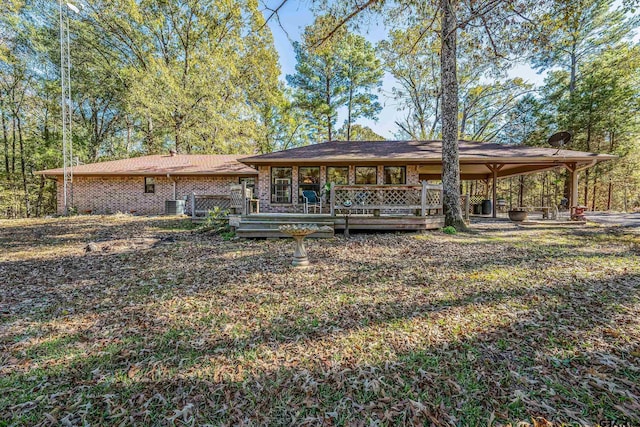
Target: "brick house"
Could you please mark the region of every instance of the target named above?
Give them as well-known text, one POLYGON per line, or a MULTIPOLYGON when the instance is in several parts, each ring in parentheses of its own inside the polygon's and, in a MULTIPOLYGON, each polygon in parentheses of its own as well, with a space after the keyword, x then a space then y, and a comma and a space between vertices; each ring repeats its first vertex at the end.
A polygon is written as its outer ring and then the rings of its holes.
MULTIPOLYGON (((254 186, 258 171, 237 161, 243 156, 233 155, 185 155, 172 153, 165 155, 154 155, 74 166, 73 171, 73 201, 71 205, 80 213, 108 214, 119 212, 128 212, 145 215, 156 215, 164 213, 166 200, 184 200, 193 193, 222 196, 229 196, 231 186, 246 181, 248 186, 254 186)), ((57 210, 60 214, 64 211, 63 201, 63 168, 35 172, 57 180, 57 210)))
MULTIPOLYGON (((254 196, 259 202, 259 210, 263 213, 300 213, 304 211, 303 190, 312 190, 321 195, 325 184, 330 182, 342 188, 343 193, 371 194, 376 203, 394 196, 396 204, 416 205, 415 201, 409 202, 409 193, 419 195, 421 183, 440 180, 442 168, 441 141, 333 141, 254 156, 220 155, 155 155, 76 166, 73 170, 73 206, 81 213, 134 212, 138 214, 162 214, 165 200, 185 199, 192 194, 229 197, 232 185, 246 181, 248 186, 254 186, 254 196)), ((571 206, 577 203, 577 171, 589 168, 599 162, 616 158, 609 155, 538 147, 507 145, 460 140, 459 146, 461 180, 480 180, 493 189, 493 215, 495 216, 496 196, 496 181, 502 178, 565 167, 571 174, 571 206)), ((63 172, 61 168, 36 172, 56 179, 58 183, 58 212, 63 211, 62 190, 63 172)), ((329 201, 326 197, 323 202, 326 208, 329 201)))

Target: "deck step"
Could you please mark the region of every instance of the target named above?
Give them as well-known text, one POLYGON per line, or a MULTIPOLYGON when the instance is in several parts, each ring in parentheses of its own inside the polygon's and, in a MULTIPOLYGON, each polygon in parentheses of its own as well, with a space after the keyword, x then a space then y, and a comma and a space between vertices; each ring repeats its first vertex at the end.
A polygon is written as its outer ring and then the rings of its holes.
MULTIPOLYGON (((280 222, 272 221, 268 222, 256 221, 247 221, 243 219, 239 223, 238 228, 245 229, 265 229, 267 228, 277 230, 280 226, 294 224, 294 222, 280 222)), ((305 224, 313 224, 319 227, 327 226, 332 228, 334 227, 334 223, 330 221, 314 221, 310 222, 306 222, 305 224)), ((296 221, 295 224, 299 224, 296 221)))
MULTIPOLYGON (((268 228, 259 228, 249 229, 238 228, 236 231, 236 236, 244 238, 288 238, 291 236, 281 233, 278 229, 268 228)), ((324 231, 312 234, 306 237, 308 238, 330 238, 334 237, 334 232, 332 228, 331 231, 324 231)))

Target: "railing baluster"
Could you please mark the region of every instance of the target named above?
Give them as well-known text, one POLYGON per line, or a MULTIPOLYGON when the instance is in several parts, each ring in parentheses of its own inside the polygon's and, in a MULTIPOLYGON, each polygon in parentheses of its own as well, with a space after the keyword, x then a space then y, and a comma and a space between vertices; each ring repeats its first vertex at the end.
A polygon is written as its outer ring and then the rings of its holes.
POLYGON ((426 215, 427 197, 428 191, 427 187, 427 183, 424 179, 421 183, 422 184, 421 193, 421 216, 425 217, 426 215))
POLYGON ((333 216, 335 215, 335 205, 336 200, 335 187, 333 183, 331 183, 330 186, 330 215, 333 216))
POLYGON ((196 207, 195 199, 196 195, 195 192, 192 192, 191 197, 191 209, 192 219, 195 219, 196 217, 196 211, 195 207, 196 207))

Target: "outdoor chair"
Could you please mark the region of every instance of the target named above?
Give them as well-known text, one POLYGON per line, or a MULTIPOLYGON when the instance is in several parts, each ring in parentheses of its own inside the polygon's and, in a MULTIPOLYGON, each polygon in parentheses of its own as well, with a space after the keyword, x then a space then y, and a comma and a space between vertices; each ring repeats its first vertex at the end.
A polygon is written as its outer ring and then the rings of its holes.
POLYGON ((365 211, 365 203, 367 199, 367 197, 366 193, 360 192, 355 195, 355 213, 357 214, 359 209, 361 212, 363 214, 367 213, 365 211))
POLYGON ((322 204, 321 200, 315 191, 309 190, 303 190, 302 194, 304 201, 304 213, 307 214, 309 213, 309 207, 313 208, 315 214, 319 209, 319 213, 322 213, 322 204))

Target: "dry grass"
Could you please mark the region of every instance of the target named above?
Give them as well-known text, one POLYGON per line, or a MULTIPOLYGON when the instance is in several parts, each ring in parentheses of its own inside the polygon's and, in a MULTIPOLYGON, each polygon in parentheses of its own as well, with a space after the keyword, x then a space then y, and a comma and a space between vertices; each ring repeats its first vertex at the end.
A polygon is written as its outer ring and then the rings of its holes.
POLYGON ((314 267, 304 271, 289 268, 292 241, 224 241, 216 236, 194 233, 187 222, 176 218, 155 219, 118 216, 0 222, 0 349, 0 425, 295 425, 494 425, 553 422, 592 425, 601 422, 640 423, 640 235, 628 230, 608 228, 522 230, 508 226, 489 226, 475 234, 446 235, 442 233, 357 235, 346 241, 341 238, 309 242, 308 249, 314 267), (83 246, 95 240, 100 251, 85 253, 83 246))

